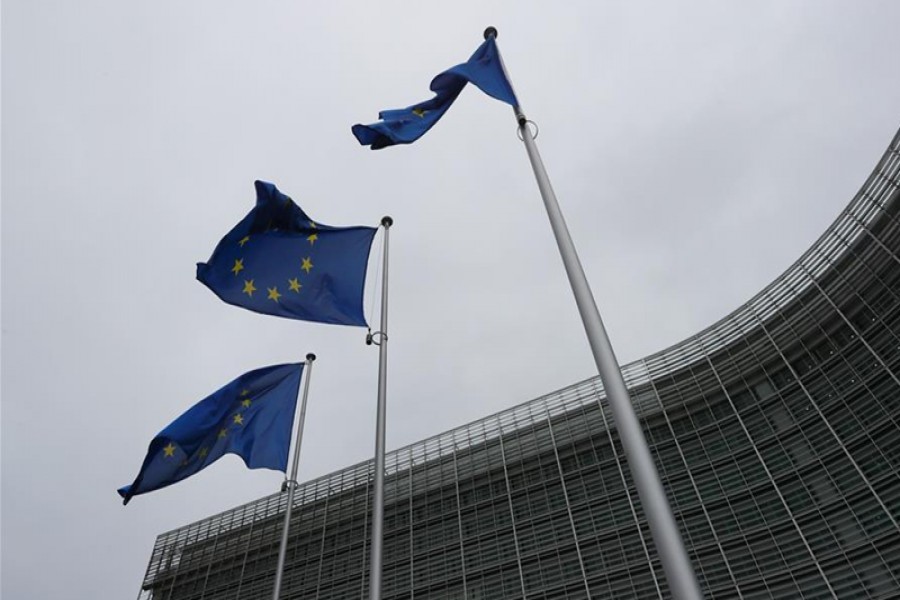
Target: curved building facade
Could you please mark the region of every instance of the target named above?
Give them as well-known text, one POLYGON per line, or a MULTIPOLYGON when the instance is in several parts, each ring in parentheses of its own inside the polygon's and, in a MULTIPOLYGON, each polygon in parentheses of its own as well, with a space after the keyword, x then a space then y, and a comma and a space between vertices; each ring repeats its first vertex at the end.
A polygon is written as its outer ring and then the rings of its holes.
MULTIPOLYGON (((623 373, 700 583, 708 598, 897 598, 900 588, 900 192, 900 137, 898 133, 859 193, 815 244, 784 274, 728 317, 679 344, 623 367, 623 373)), ((557 599, 670 597, 598 378, 593 378, 391 453, 387 458, 384 599, 557 599)), ((169 599, 269 598, 272 588, 286 494, 276 494, 159 536, 138 598, 169 599)), ((307 483, 298 489, 283 588, 283 598, 366 598, 372 463, 367 461, 307 483)))

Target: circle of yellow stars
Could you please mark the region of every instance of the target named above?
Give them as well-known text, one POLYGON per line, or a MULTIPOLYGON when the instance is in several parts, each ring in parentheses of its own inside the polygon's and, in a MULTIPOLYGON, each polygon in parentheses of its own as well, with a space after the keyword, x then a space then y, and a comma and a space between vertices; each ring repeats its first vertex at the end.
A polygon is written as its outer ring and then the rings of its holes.
MULTIPOLYGON (((252 299, 254 294, 258 289, 254 278, 244 280, 242 292, 252 299)), ((270 287, 266 287, 267 295, 267 299, 278 303, 280 299, 284 296, 279 290, 277 285, 270 287)), ((301 257, 300 269, 308 275, 313 270, 314 266, 311 256, 301 257)), ((298 277, 288 279, 288 291, 299 294, 303 286, 300 282, 298 277)), ((245 268, 243 258, 236 258, 233 265, 230 270, 237 277, 245 268)), ((312 247, 319 238, 318 234, 314 232, 307 236, 306 239, 312 247)), ((251 236, 247 235, 238 241, 239 247, 243 248, 247 243, 251 241, 251 236)), ((308 221, 310 228, 315 229, 318 227, 313 221, 308 221)))

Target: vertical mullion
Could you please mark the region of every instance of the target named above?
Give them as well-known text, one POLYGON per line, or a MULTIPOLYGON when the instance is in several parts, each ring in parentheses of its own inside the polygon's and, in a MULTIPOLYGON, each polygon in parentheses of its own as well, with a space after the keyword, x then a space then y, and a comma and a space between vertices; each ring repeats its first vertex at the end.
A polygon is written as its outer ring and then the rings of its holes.
POLYGON ((526 596, 524 577, 522 565, 521 554, 516 524, 515 512, 512 499, 513 491, 509 480, 507 462, 503 439, 504 435, 503 426, 499 416, 497 418, 499 432, 499 436, 501 455, 501 459, 503 463, 503 470, 507 491, 508 501, 510 513, 510 522, 512 529, 514 543, 522 596, 523 600, 526 596))
POLYGON ((612 453, 614 457, 619 475, 629 507, 648 565, 658 597, 663 598, 662 593, 650 555, 648 546, 645 539, 637 511, 629 490, 629 487, 622 464, 622 460, 617 451, 607 417, 604 411, 604 408, 600 400, 601 394, 597 386, 597 379, 593 379, 594 391, 594 395, 612 453))
MULTIPOLYGON (((577 533, 566 486, 565 477, 560 460, 555 435, 553 431, 552 420, 549 409, 545 404, 544 408, 547 416, 547 422, 555 459, 560 479, 560 484, 566 505, 566 509, 572 533, 578 560, 582 575, 586 593, 590 596, 590 590, 577 533)), ((552 516, 550 522, 552 525, 552 516)), ((650 566, 651 571, 652 573, 652 566, 650 566)))
MULTIPOLYGON (((757 321, 772 345, 814 409, 848 460, 890 520, 895 528, 900 529, 897 522, 874 488, 871 483, 832 426, 816 401, 794 368, 790 363, 762 321, 757 316, 757 321)), ((800 341, 799 335, 791 327, 792 333, 800 341)), ((862 340, 857 331, 858 339, 862 340)))
POLYGON ((725 397, 729 403, 744 434, 766 473, 772 486, 788 515, 803 544, 810 556, 812 561, 830 592, 833 598, 838 598, 820 563, 812 549, 806 537, 787 502, 778 486, 747 428, 721 378, 702 341, 698 340, 704 354, 706 361, 710 367, 725 397))
POLYGON ((663 403, 654 379, 650 376, 650 384, 667 426, 672 435, 675 447, 685 467, 688 478, 699 502, 699 505, 709 526, 712 533, 715 544, 718 549, 730 578, 735 587, 735 591, 739 598, 743 598, 729 561, 721 544, 718 534, 706 507, 699 489, 697 485, 690 467, 686 459, 675 431, 671 424, 666 408, 663 403))
POLYGON ((457 454, 458 450, 454 437, 453 442, 453 450, 452 455, 453 459, 454 479, 454 487, 456 502, 456 507, 460 554, 463 592, 463 600, 468 600, 468 593, 466 567, 462 521, 462 509, 459 491, 459 474, 457 460, 457 454))

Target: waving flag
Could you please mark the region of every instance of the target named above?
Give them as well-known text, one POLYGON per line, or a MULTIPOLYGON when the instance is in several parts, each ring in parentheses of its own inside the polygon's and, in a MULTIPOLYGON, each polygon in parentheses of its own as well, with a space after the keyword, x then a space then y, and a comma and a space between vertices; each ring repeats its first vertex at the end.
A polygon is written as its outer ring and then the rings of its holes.
POLYGON ((379 115, 380 122, 368 125, 357 124, 352 127, 352 132, 362 145, 369 145, 374 150, 397 144, 409 144, 420 138, 437 122, 450 107, 467 83, 471 82, 488 95, 514 106, 518 104, 515 95, 503 69, 499 53, 494 38, 490 36, 475 52, 467 62, 455 66, 437 75, 430 84, 430 89, 437 94, 434 98, 403 109, 381 111, 379 115))
POLYGON ((295 319, 335 324, 367 326, 363 310, 363 294, 369 253, 376 229, 371 227, 331 227, 314 221, 298 206, 271 183, 256 181, 257 205, 219 243, 208 262, 197 264, 197 278, 225 302, 260 313, 295 319))
POLYGON ((238 454, 250 469, 263 468, 285 471, 300 380, 304 364, 271 365, 242 375, 190 408, 153 438, 142 466, 133 483, 118 490, 126 505, 133 496, 162 488, 182 480, 205 468, 227 453, 238 454))

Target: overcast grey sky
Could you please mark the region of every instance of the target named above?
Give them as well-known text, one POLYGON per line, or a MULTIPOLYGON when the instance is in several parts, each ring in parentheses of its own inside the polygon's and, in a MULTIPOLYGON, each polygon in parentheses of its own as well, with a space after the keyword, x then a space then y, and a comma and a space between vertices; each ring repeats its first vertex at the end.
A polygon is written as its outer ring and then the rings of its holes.
POLYGON ((122 506, 114 489, 133 480, 152 436, 189 406, 245 370, 316 354, 301 471, 304 480, 372 456, 377 350, 364 345, 364 330, 288 321, 228 307, 194 279, 194 267, 254 204, 253 180, 271 180, 317 220, 332 225, 376 224, 384 213, 392 216, 388 446, 396 448, 593 375, 593 364, 510 108, 469 87, 436 127, 415 145, 372 152, 357 145, 349 126, 374 121, 378 111, 424 101, 431 77, 471 55, 488 24, 499 27, 499 45, 526 114, 540 125, 538 143, 622 364, 677 342, 735 309, 790 264, 822 232, 864 182, 900 123, 900 81, 897 74, 899 5, 896 1, 648 2, 455 2, 446 6, 383 2, 3 0, 2 17, 2 594, 5 600, 136 597, 156 534, 277 490, 282 474, 247 470, 231 455, 191 479, 122 506))

